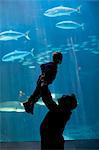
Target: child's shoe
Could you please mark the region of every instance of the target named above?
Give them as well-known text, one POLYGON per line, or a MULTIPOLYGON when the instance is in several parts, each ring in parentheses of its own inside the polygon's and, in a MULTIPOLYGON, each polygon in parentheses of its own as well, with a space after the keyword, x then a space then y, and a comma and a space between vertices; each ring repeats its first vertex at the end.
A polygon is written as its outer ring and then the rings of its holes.
POLYGON ((29 113, 33 114, 33 112, 34 104, 31 102, 27 102, 29 101, 23 103, 23 105, 24 107, 26 112, 29 113))

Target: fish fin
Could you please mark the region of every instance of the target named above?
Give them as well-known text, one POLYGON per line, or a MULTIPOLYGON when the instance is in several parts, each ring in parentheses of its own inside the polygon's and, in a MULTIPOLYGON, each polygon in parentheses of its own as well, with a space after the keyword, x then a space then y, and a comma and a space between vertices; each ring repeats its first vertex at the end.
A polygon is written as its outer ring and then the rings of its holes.
POLYGON ((29 35, 28 35, 30 31, 27 31, 25 34, 26 39, 30 40, 30 39, 29 35))
POLYGON ((57 6, 60 7, 65 7, 63 5, 59 5, 61 6, 57 6))
POLYGON ((80 13, 81 11, 80 10, 82 6, 83 5, 81 5, 77 7, 77 12, 80 13))
POLYGON ((18 52, 18 50, 14 50, 14 52, 18 52))
POLYGON ((12 32, 12 30, 9 30, 9 32, 12 32))
POLYGON ((84 30, 84 23, 82 23, 81 26, 82 30, 84 30))
POLYGON ((34 48, 32 48, 31 53, 32 56, 34 56, 34 48))

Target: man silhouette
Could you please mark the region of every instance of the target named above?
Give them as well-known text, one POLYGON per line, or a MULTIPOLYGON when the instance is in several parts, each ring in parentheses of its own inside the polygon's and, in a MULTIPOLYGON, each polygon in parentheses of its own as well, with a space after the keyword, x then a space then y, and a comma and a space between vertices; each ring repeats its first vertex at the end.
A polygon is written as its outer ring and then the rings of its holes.
POLYGON ((53 149, 60 150, 64 150, 64 140, 63 135, 62 135, 66 124, 68 120, 69 120, 72 113, 72 110, 76 108, 77 106, 77 101, 75 96, 73 93, 71 96, 67 95, 63 95, 62 97, 58 99, 58 104, 56 104, 53 100, 47 85, 44 85, 42 88, 42 99, 45 104, 49 110, 41 124, 40 128, 41 142, 41 150, 55 150, 53 149))

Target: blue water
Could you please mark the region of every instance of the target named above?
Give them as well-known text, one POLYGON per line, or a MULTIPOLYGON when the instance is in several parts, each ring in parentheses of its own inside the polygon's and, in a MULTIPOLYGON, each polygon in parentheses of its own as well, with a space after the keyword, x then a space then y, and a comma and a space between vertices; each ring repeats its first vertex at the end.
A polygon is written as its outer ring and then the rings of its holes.
MULTIPOLYGON (((18 40, 0 41, 0 102, 9 101, 21 101, 26 100, 35 88, 37 79, 40 72, 39 64, 45 61, 45 60, 50 61, 51 59, 51 55, 53 51, 61 51, 63 54, 63 63, 59 66, 59 70, 56 78, 52 85, 50 85, 50 89, 52 93, 61 94, 70 94, 74 92, 76 94, 79 104, 78 108, 74 112, 72 116, 65 129, 64 134, 65 139, 98 139, 99 137, 99 79, 98 75, 99 71, 99 22, 98 18, 99 10, 99 1, 89 0, 34 0, 0 0, 0 32, 11 30, 24 33, 29 30, 30 41, 23 37, 18 39, 18 40), (15 50, 24 51, 30 52, 33 47, 34 51, 35 60, 32 56, 27 57, 26 61, 32 61, 35 68, 29 68, 29 65, 23 65, 22 61, 3 62, 2 59, 3 56, 15 50), (51 18, 43 15, 46 10, 61 5, 68 7, 76 8, 81 5, 81 13, 73 13, 69 16, 63 16, 51 18), (60 29, 55 26, 57 22, 63 21, 64 20, 71 20, 81 24, 84 23, 84 29, 79 28, 74 30, 66 30, 60 29), (41 57, 40 54, 42 55, 42 62, 41 62, 36 59, 41 57), (21 97, 20 95, 20 90, 24 93, 21 97), (51 51, 51 53, 47 54, 48 51, 51 51)), ((48 110, 45 106, 35 105, 34 115, 33 116, 26 113, 6 112, 0 112, 0 141, 39 141, 40 139, 39 130, 41 121, 42 121, 48 110)))

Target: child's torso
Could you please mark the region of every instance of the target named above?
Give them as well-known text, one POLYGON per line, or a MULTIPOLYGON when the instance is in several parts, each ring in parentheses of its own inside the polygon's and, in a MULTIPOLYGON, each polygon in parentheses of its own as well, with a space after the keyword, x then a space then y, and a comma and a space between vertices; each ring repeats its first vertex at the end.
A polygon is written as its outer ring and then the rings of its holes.
POLYGON ((57 65, 55 63, 51 62, 45 64, 43 64, 40 66, 42 71, 42 74, 46 75, 45 76, 45 80, 49 83, 47 84, 51 84, 55 78, 57 73, 57 65))

